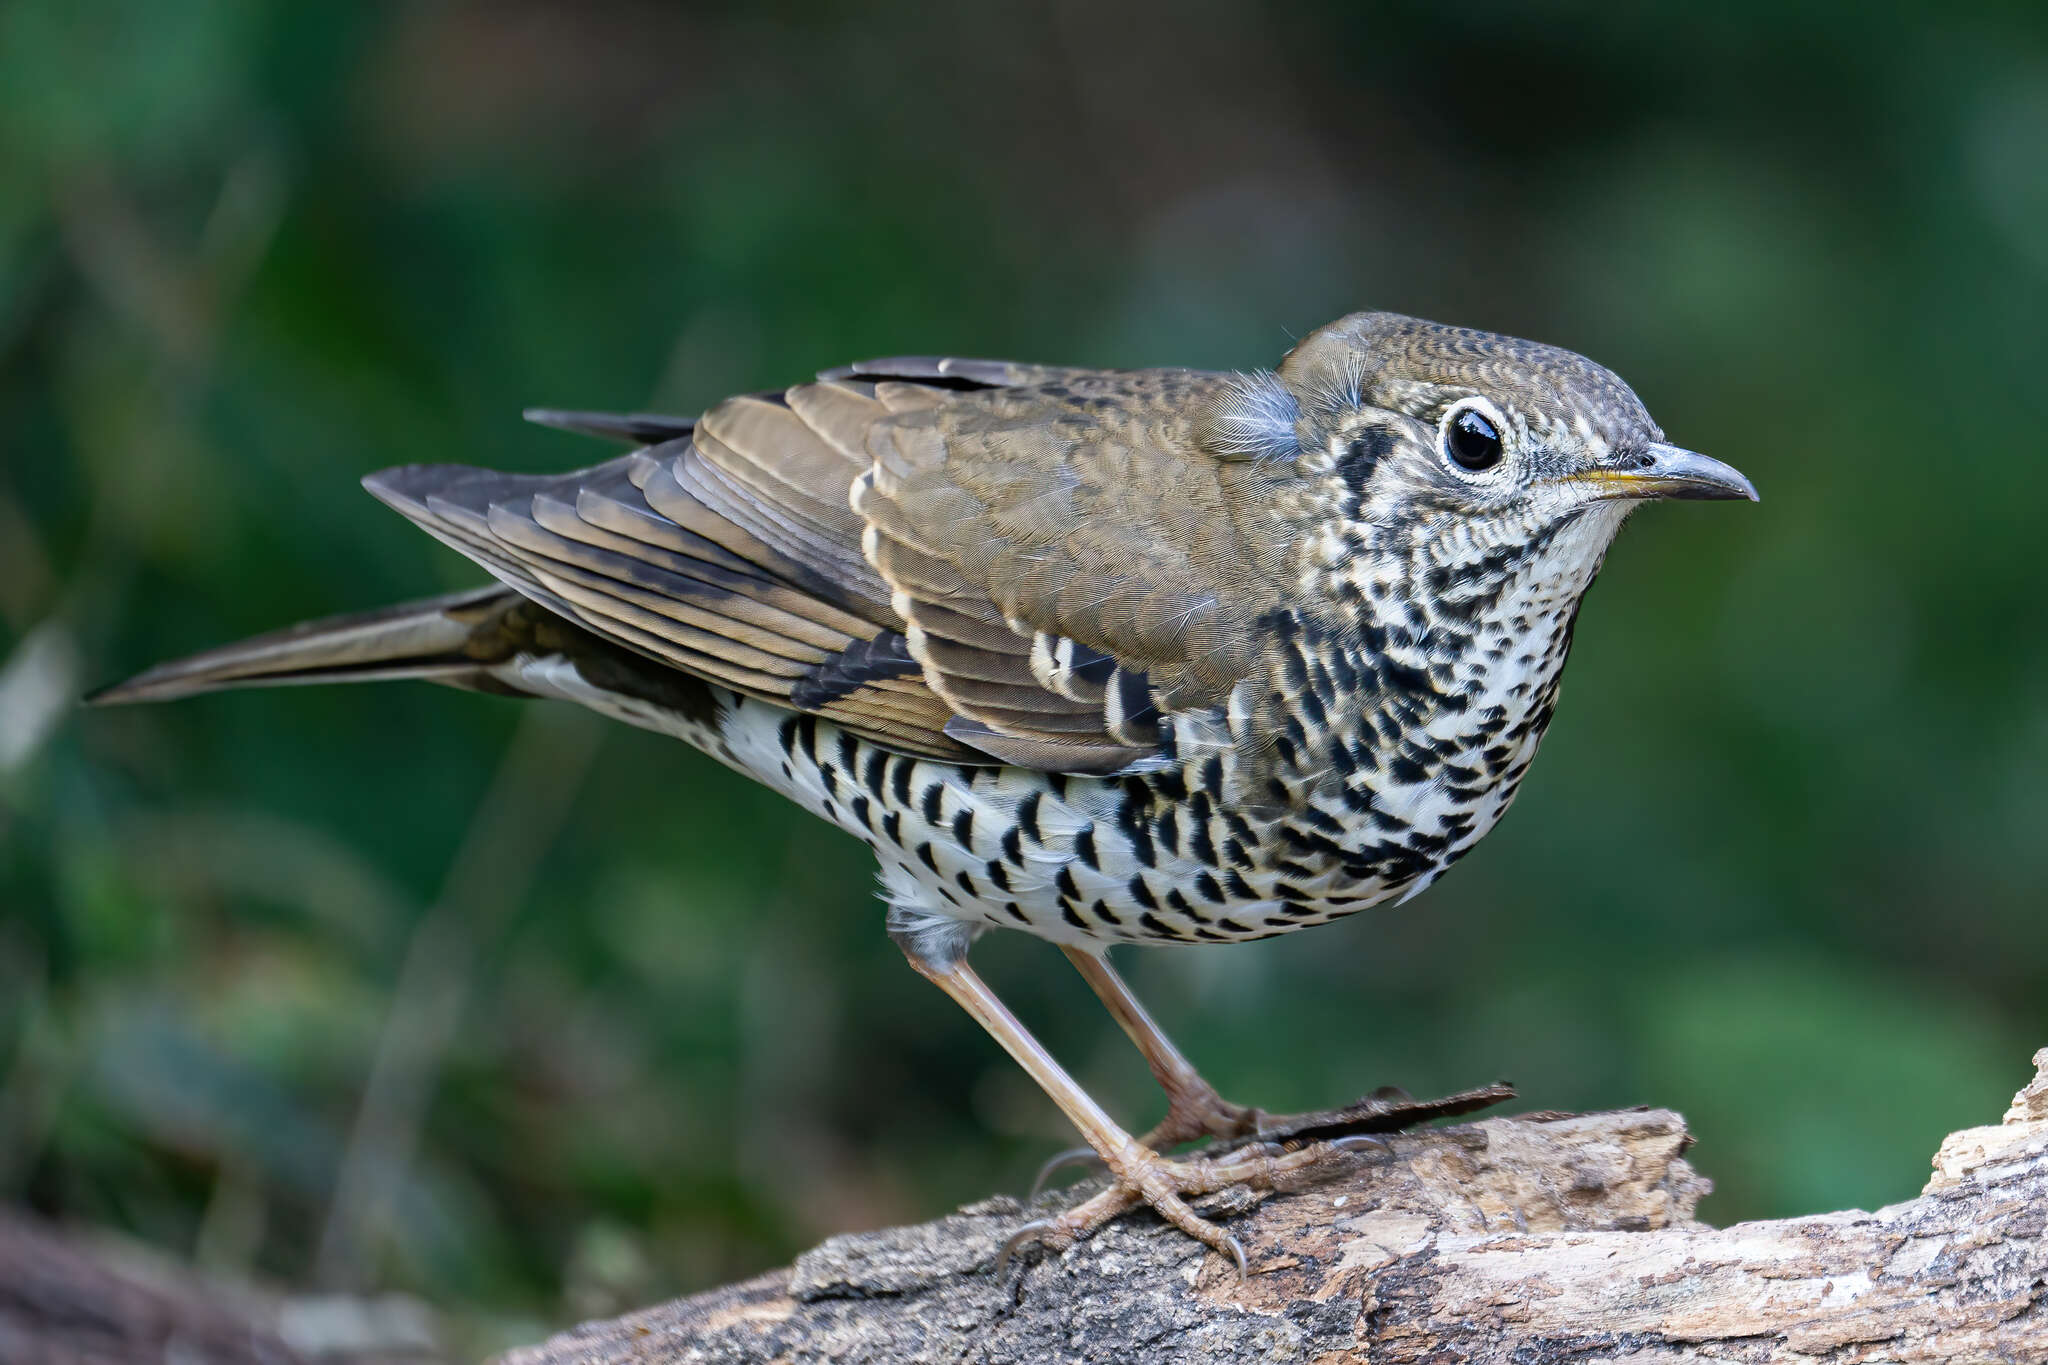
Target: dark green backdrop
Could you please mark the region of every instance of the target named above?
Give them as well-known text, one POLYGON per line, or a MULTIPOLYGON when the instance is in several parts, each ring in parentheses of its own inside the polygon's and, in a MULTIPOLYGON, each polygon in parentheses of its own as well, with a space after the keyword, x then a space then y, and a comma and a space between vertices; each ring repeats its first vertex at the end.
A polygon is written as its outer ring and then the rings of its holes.
MULTIPOLYGON (((1571 345, 1622 371, 1674 437, 1751 473, 1761 506, 1654 507, 1627 530, 1585 614, 1560 716, 1512 818, 1440 888, 1410 907, 1256 947, 1131 953, 1134 978, 1226 1092, 1272 1106, 1333 1102, 1388 1081, 1420 1092, 1510 1076, 1535 1108, 1670 1104, 1693 1120, 1716 1221, 1887 1202, 1915 1193, 1941 1133, 1994 1118, 2048 1032, 2048 647, 2041 568, 2048 478, 2048 46, 2039 6, 1678 5, 960 6, 874 15, 792 3, 721 15, 648 5, 14 2, 0 16, 0 1195, 206 1262, 301 1284, 401 1288, 475 1316, 486 1340, 766 1267, 827 1232, 923 1216, 1027 1177, 1066 1136, 1047 1102, 883 940, 863 851, 676 745, 566 712, 409 685, 233 695, 149 710, 81 714, 70 697, 144 663, 296 619, 478 582, 480 575, 358 492, 357 477, 387 463, 451 459, 543 471, 602 453, 517 420, 525 404, 684 410, 863 355, 932 350, 1106 364, 1261 365, 1340 312, 1388 307, 1571 345)), ((989 941, 986 971, 1121 1116, 1149 1122, 1159 1102, 1120 1038, 1049 947, 989 941)))

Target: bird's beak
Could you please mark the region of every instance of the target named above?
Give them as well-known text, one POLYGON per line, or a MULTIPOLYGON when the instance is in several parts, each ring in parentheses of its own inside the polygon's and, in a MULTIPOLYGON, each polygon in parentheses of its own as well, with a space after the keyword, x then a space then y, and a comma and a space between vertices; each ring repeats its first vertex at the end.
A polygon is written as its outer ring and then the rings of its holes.
POLYGON ((1596 498, 1638 500, 1667 499, 1744 499, 1757 502, 1759 496, 1750 481, 1735 468, 1713 458, 1663 443, 1650 443, 1617 466, 1589 471, 1576 477, 1597 486, 1596 498))

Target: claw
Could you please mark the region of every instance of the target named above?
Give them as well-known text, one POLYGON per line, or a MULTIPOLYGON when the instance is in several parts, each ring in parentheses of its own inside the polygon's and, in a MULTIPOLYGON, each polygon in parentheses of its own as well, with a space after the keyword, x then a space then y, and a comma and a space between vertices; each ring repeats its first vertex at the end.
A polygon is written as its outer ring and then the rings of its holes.
POLYGON ((1101 1165, 1101 1158, 1091 1147, 1079 1146, 1057 1152, 1042 1165, 1036 1175, 1025 1198, 1027 1204, 1035 1200, 1042 1193, 1051 1177, 1066 1166, 1090 1164, 1101 1165))
POLYGON ((1390 1158, 1394 1156, 1393 1148, 1384 1138, 1370 1134, 1350 1134, 1329 1140, 1330 1146, 1346 1152, 1376 1152, 1390 1158))
POLYGON ((1038 1240, 1055 1228, 1055 1219, 1037 1219, 1020 1226, 1004 1243, 1000 1249, 993 1270, 993 1275, 999 1280, 1003 1277, 1015 1253, 1022 1247, 1038 1240))
POLYGON ((1224 1238, 1224 1247, 1219 1249, 1227 1253, 1235 1263, 1240 1284, 1247 1280, 1249 1274, 1246 1254, 1241 1243, 1234 1235, 1226 1234, 1224 1238))

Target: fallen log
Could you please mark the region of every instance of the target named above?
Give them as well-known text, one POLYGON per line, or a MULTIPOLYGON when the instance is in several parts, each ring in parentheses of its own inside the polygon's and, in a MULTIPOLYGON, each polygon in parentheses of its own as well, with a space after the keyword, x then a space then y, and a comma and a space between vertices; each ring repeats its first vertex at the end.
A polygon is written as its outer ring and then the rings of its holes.
POLYGON ((1680 1116, 1667 1110, 1505 1117, 1404 1134, 1327 1179, 1224 1214, 1249 1255, 1249 1276, 1148 1215, 1127 1217, 1064 1253, 993 1270, 999 1247, 1024 1218, 1082 1197, 1090 1186, 1045 1197, 1036 1209, 994 1198, 923 1225, 833 1237, 784 1270, 570 1331, 502 1358, 505 1364, 798 1365, 802 1362, 1221 1362, 1626 1361, 1867 1362, 2048 1361, 2048 1048, 2001 1124, 1951 1134, 1920 1197, 1884 1208, 1711 1228, 1693 1217, 1708 1184, 1682 1156, 1691 1141, 1680 1116))

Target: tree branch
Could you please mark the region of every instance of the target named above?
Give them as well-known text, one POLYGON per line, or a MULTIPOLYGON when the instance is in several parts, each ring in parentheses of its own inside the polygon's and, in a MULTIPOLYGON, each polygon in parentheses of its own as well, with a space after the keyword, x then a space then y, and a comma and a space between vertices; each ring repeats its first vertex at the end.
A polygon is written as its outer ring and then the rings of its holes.
POLYGON ((1316 1185, 1269 1198, 1232 1221, 1254 1272, 1242 1282, 1227 1263, 1150 1217, 1124 1218, 1073 1249, 997 1279, 990 1271, 998 1247, 1026 1214, 1013 1199, 988 1200, 926 1225, 832 1238, 781 1271, 606 1322, 591 1323, 505 1358, 504 1365, 649 1362, 1039 1362, 1460 1361, 1802 1362, 2048 1360, 2048 1048, 2002 1124, 1951 1134, 1935 1158, 1935 1174, 1918 1198, 1882 1209, 1713 1228, 1692 1218, 1707 1184, 1680 1155, 1691 1143, 1679 1115, 1661 1110, 1495 1119, 1390 1138, 1392 1152, 1316 1185))

